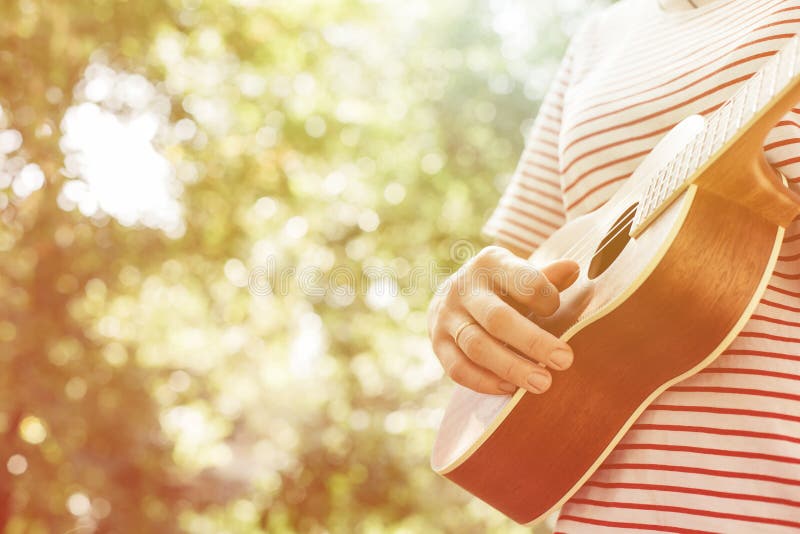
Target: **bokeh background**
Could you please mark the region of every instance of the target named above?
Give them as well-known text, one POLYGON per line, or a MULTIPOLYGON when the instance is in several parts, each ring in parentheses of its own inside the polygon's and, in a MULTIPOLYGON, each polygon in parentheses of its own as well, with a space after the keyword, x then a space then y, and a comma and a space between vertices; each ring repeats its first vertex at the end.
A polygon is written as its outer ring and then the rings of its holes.
POLYGON ((479 231, 513 170, 526 132, 570 35, 598 2, 577 0, 0 0, 0 531, 11 533, 526 532, 429 470, 428 456, 449 390, 427 342, 425 310, 434 287, 484 242, 479 231))

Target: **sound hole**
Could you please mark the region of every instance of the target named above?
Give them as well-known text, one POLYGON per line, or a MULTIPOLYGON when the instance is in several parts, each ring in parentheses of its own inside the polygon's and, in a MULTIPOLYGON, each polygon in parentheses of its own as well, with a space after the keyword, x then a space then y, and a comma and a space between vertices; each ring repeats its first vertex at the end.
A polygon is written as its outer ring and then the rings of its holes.
POLYGON ((630 240, 629 234, 634 216, 639 203, 629 207, 612 225, 596 250, 594 254, 587 273, 589 279, 593 279, 605 272, 617 258, 630 240))

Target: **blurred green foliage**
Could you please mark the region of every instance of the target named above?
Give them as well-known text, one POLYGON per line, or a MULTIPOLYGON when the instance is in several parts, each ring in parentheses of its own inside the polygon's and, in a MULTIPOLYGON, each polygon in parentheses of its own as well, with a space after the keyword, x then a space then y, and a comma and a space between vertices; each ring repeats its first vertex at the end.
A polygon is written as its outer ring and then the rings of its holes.
MULTIPOLYGON (((0 209, 0 530, 10 533, 67 532, 500 532, 523 531, 430 471, 427 457, 448 391, 426 339, 425 308, 435 285, 464 258, 451 248, 461 239, 480 245, 479 231, 516 162, 525 130, 586 1, 448 0, 167 0, 0 0, 0 50, 0 209), (171 163, 167 189, 179 208, 167 225, 146 217, 127 219, 75 195, 86 188, 80 158, 62 137, 69 109, 126 122, 141 116, 157 126, 152 143, 171 163), (108 85, 129 91, 114 97, 108 85)), ((151 178, 118 148, 107 156, 119 170, 106 172, 111 191, 131 203, 124 192, 151 178)))

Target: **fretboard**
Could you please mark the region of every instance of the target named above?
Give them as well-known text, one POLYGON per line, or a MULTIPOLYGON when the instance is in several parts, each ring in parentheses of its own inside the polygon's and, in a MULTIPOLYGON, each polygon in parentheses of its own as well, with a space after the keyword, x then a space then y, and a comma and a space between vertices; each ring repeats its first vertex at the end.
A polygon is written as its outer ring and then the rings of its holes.
POLYGON ((653 176, 646 191, 639 200, 639 206, 630 231, 631 236, 636 236, 694 181, 695 177, 702 174, 706 166, 727 149, 763 112, 777 102, 784 91, 797 80, 800 69, 800 37, 794 37, 757 72, 745 82, 740 89, 722 106, 706 118, 704 128, 666 165, 653 176))

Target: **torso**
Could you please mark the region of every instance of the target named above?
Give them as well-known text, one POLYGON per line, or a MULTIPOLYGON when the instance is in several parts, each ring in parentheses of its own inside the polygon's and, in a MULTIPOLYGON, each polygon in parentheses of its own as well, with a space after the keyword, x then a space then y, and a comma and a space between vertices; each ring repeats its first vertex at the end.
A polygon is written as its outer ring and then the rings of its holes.
MULTIPOLYGON (((663 393, 642 416, 587 484, 563 508, 555 531, 569 533, 620 531, 800 532, 800 225, 797 221, 788 228, 779 263, 764 298, 741 335, 709 368, 663 393)), ((567 220, 594 209, 605 202, 670 128, 691 113, 709 113, 721 104, 789 38, 800 31, 800 1, 750 0, 714 0, 695 9, 684 0, 662 0, 665 10, 654 0, 624 0, 602 14, 581 33, 564 99, 558 142, 559 185, 567 220)), ((800 108, 777 125, 765 143, 768 157, 800 192, 800 108)))

